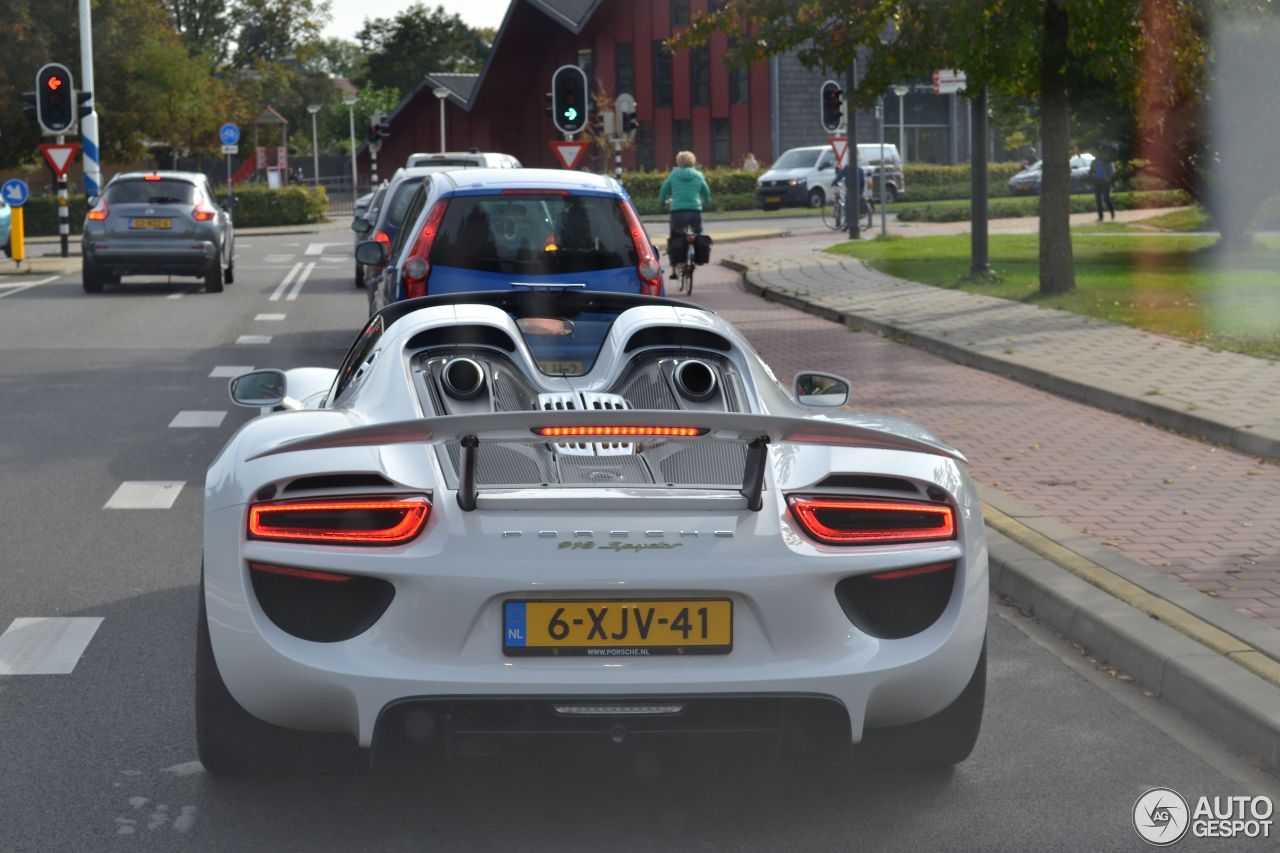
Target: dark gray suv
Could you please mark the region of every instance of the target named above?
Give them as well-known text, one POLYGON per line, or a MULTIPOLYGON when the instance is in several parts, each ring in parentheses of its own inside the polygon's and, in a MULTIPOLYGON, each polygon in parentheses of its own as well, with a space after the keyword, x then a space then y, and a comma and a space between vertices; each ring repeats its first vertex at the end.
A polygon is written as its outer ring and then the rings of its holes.
POLYGON ((86 293, 101 293, 105 283, 117 284, 124 275, 177 275, 203 278, 207 292, 222 292, 224 282, 234 282, 234 234, 231 213, 219 206, 207 177, 199 173, 168 171, 147 173, 136 172, 117 175, 108 184, 97 204, 87 213, 82 240, 83 259, 82 282, 86 293))

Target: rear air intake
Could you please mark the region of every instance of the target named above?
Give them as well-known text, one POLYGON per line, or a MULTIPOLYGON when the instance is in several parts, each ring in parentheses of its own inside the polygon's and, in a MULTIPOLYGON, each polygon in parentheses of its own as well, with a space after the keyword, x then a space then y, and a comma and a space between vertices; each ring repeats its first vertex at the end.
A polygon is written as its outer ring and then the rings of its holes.
POLYGON ((836 585, 836 597, 847 618, 863 633, 882 639, 900 639, 920 633, 936 622, 950 601, 955 584, 955 562, 946 562, 845 578, 836 585))
POLYGON ((253 591, 264 614, 279 629, 295 637, 314 642, 339 642, 353 638, 367 630, 382 616, 394 597, 394 585, 382 579, 252 562, 249 566, 253 591))

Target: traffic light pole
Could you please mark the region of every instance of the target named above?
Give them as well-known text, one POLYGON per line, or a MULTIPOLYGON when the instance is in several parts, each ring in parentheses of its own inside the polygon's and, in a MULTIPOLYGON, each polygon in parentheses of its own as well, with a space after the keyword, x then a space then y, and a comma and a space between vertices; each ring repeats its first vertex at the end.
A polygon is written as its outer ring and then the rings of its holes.
POLYGON ((621 183, 623 174, 622 157, 622 144, 623 140, 616 136, 613 140, 615 157, 615 175, 618 182, 621 183))
POLYGON ((380 147, 379 143, 375 142, 369 144, 371 160, 371 191, 376 190, 378 181, 377 174, 377 158, 378 148, 380 147))
POLYGON ((858 154, 856 142, 856 111, 853 99, 856 83, 856 59, 851 62, 846 74, 845 96, 846 102, 846 131, 847 143, 845 155, 846 159, 846 172, 845 215, 849 239, 860 239, 860 225, 861 201, 857 185, 858 154))
MULTIPOLYGON (((100 156, 98 144, 99 135, 96 109, 81 119, 80 124, 83 161, 83 174, 86 196, 95 196, 100 193, 102 183, 101 179, 100 156)), ((91 23, 90 0, 79 0, 79 24, 81 55, 81 85, 85 91, 94 92, 92 37, 91 23)))
MULTIPOLYGON (((65 258, 69 257, 69 226, 68 189, 65 174, 59 176, 55 174, 55 183, 59 205, 58 210, 58 227, 60 238, 61 257, 65 258)), ((57 137, 57 142, 60 146, 65 143, 65 136, 60 134, 57 137)))

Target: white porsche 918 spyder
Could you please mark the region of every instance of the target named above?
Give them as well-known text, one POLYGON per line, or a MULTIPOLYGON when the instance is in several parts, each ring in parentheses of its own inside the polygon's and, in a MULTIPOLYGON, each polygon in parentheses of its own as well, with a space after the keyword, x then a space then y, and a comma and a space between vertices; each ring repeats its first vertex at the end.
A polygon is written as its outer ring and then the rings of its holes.
POLYGON ((426 761, 468 738, 549 733, 620 740, 668 735, 779 735, 830 756, 863 741, 906 765, 949 765, 968 757, 981 725, 986 676, 987 554, 979 500, 956 451, 911 422, 843 411, 849 383, 831 374, 801 373, 788 394, 741 333, 709 310, 664 298, 564 290, 557 292, 487 292, 421 298, 388 306, 371 319, 338 369, 258 370, 231 381, 233 400, 267 410, 231 438, 208 470, 197 657, 198 754, 209 771, 230 773, 312 768, 353 755, 374 765, 426 761))

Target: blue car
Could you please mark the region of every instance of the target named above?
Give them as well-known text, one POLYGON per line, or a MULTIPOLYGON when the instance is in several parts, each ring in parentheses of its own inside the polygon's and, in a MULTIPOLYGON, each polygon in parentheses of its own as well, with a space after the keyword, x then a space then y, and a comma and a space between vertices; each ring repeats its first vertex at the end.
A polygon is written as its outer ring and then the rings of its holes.
POLYGON ((421 296, 496 290, 576 289, 657 296, 665 295, 660 259, 624 189, 613 178, 572 171, 527 169, 516 170, 470 169, 434 173, 418 188, 404 216, 404 225, 389 248, 370 240, 357 247, 357 261, 386 267, 369 304, 372 313, 394 302, 421 296))

